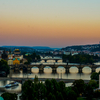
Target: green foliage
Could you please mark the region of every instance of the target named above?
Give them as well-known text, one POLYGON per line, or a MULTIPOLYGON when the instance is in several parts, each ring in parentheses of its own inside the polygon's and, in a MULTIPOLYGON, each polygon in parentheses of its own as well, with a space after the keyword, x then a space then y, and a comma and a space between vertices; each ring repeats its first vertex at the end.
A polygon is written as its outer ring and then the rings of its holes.
POLYGON ((96 81, 94 80, 90 80, 88 84, 91 85, 92 88, 94 89, 98 87, 98 85, 96 81))
POLYGON ((6 77, 8 75, 10 71, 10 67, 8 66, 7 61, 2 59, 0 62, 0 71, 2 71, 6 72, 6 77))
POLYGON ((99 97, 100 93, 99 95, 99 92, 96 92, 94 93, 92 85, 93 86, 97 85, 95 83, 95 81, 90 81, 89 84, 85 84, 83 80, 79 79, 81 80, 75 80, 73 83, 73 87, 65 87, 65 83, 61 81, 59 82, 58 82, 54 79, 48 80, 48 79, 44 82, 46 83, 43 83, 36 80, 39 79, 35 76, 36 81, 34 83, 30 80, 26 81, 25 82, 22 86, 22 91, 21 100, 84 100, 85 99, 80 98, 77 99, 77 97, 79 97, 80 93, 81 94, 85 96, 87 100, 92 100, 94 94, 95 97, 99 97))
POLYGON ((51 81, 47 79, 45 82, 45 85, 47 90, 47 94, 49 94, 51 92, 52 94, 53 90, 53 85, 51 81))
POLYGON ((71 63, 76 63, 85 64, 89 64, 87 63, 93 64, 95 60, 94 61, 94 56, 93 56, 86 54, 80 54, 76 55, 72 55, 74 56, 70 55, 62 55, 62 58, 65 63, 67 60, 71 63))
POLYGON ((92 100, 93 96, 93 87, 92 86, 88 84, 88 85, 85 86, 84 96, 85 95, 87 99, 88 100, 92 100))
POLYGON ((67 96, 68 94, 68 100, 77 100, 77 95, 73 90, 69 90, 67 96))
MULTIPOLYGON (((55 95, 54 95, 51 93, 49 93, 48 97, 47 95, 48 100, 56 100, 55 95)), ((61 98, 60 100, 62 100, 61 98)))
POLYGON ((38 84, 38 77, 39 76, 35 75, 34 82, 34 84, 38 84))
POLYGON ((94 97, 96 98, 100 98, 100 90, 96 90, 94 93, 94 97))
POLYGON ((91 80, 99 80, 99 76, 100 72, 99 73, 95 72, 93 72, 90 77, 91 77, 91 80))
POLYGON ((6 93, 8 92, 4 93, 1 95, 4 99, 5 100, 17 100, 17 94, 13 93, 6 93))
POLYGON ((30 62, 36 62, 41 60, 40 56, 38 55, 34 52, 33 54, 27 56, 26 57, 24 53, 24 57, 29 61, 24 64, 30 64, 30 62))
POLYGON ((64 100, 62 93, 57 91, 57 100, 64 100))
POLYGON ((82 98, 83 97, 78 97, 77 100, 87 100, 82 98))
POLYGON ((30 80, 26 81, 22 86, 22 91, 21 100, 33 100, 31 99, 35 97, 34 94, 34 85, 32 81, 30 80))
POLYGON ((76 80, 73 82, 73 86, 76 87, 79 93, 83 93, 84 92, 85 84, 83 80, 81 78, 80 80, 76 80))

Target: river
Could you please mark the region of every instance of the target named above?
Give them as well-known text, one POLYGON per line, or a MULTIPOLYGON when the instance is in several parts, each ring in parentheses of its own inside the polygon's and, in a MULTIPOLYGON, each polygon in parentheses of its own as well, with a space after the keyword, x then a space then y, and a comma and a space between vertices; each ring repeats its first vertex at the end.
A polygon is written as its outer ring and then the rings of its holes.
MULTIPOLYGON (((30 74, 31 73, 26 74, 21 71, 19 72, 21 73, 14 73, 12 70, 10 71, 12 74, 11 78, 12 77, 20 78, 18 77, 22 78, 20 77, 25 78, 25 77, 28 78, 26 77, 30 78, 34 78, 36 74, 38 77, 39 78, 57 78, 61 79, 59 78, 66 79, 81 79, 90 80, 91 70, 91 68, 87 67, 89 66, 86 66, 82 69, 83 73, 79 74, 78 71, 77 67, 73 66, 70 68, 70 73, 68 74, 65 73, 65 68, 61 66, 60 65, 57 69, 57 73, 56 74, 52 74, 52 69, 48 66, 47 65, 44 69, 44 73, 43 74, 39 74, 39 69, 36 67, 35 67, 31 69, 32 73, 30 74)), ((21 91, 21 84, 19 84, 19 86, 14 87, 6 89, 5 87, 4 91, 9 92, 20 93, 21 91)), ((4 88, 5 85, 11 82, 9 81, 0 81, 0 87, 3 88, 4 88)), ((52 63, 55 61, 51 60, 46 63, 52 63)), ((100 68, 98 68, 97 67, 96 72, 100 71, 100 68)), ((73 83, 69 83, 67 84, 65 85, 68 86, 69 86, 73 83)), ((62 60, 61 60, 57 63, 62 63, 62 60)), ((41 63, 45 62, 43 61, 39 62, 41 63)), ((100 63, 95 63, 99 65, 100 65, 100 63)), ((3 93, 2 91, 1 93, 3 93)), ((9 78, 9 75, 8 76, 9 78)))

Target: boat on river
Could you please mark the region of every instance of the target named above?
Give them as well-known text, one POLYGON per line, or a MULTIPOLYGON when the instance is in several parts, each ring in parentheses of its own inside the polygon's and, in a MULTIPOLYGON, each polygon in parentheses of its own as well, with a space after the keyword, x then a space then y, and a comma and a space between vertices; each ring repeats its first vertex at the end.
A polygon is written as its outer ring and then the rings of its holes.
POLYGON ((11 87, 18 86, 20 84, 17 82, 14 82, 10 83, 6 85, 5 84, 5 88, 10 88, 11 87))

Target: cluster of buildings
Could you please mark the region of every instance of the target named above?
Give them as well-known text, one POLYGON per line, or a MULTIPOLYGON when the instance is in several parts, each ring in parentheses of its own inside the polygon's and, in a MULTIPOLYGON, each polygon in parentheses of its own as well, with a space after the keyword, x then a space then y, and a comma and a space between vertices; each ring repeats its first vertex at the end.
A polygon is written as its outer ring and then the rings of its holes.
POLYGON ((52 54, 56 56, 57 55, 63 55, 61 54, 70 55, 71 54, 72 55, 76 55, 82 53, 96 56, 96 55, 100 57, 100 51, 91 52, 90 50, 76 50, 73 49, 69 50, 59 50, 51 51, 52 54))
POLYGON ((8 65, 13 65, 18 64, 25 63, 27 60, 23 58, 23 55, 21 55, 21 51, 19 49, 15 49, 12 53, 11 51, 0 50, 0 60, 3 59, 5 59, 7 61, 8 65))

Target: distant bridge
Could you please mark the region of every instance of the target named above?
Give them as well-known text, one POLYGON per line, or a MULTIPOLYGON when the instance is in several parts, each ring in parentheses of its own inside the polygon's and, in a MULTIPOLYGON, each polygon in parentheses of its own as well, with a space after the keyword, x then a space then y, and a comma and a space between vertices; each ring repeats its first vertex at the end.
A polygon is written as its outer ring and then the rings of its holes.
POLYGON ((48 60, 54 60, 55 62, 59 62, 58 61, 63 59, 59 57, 60 58, 54 57, 49 57, 47 58, 41 58, 42 61, 43 59, 46 63, 48 60))
POLYGON ((68 72, 69 74, 69 69, 74 66, 78 68, 78 72, 81 73, 82 73, 82 69, 87 66, 91 68, 91 72, 95 72, 96 70, 96 68, 100 67, 100 65, 79 65, 73 64, 75 65, 69 65, 66 63, 40 63, 42 64, 38 63, 34 63, 31 65, 22 64, 18 65, 10 65, 11 68, 14 69, 15 72, 20 72, 20 69, 24 70, 25 69, 26 69, 28 73, 29 72, 30 73, 31 72, 31 68, 35 67, 39 68, 39 73, 43 73, 44 72, 44 68, 47 66, 51 67, 52 69, 52 73, 57 73, 57 68, 60 66, 64 67, 67 74, 68 72))

